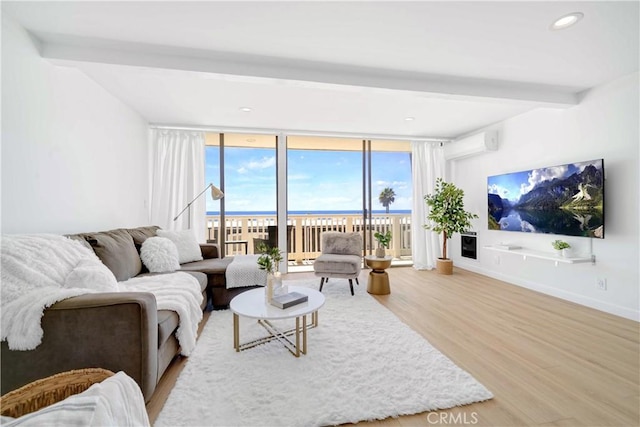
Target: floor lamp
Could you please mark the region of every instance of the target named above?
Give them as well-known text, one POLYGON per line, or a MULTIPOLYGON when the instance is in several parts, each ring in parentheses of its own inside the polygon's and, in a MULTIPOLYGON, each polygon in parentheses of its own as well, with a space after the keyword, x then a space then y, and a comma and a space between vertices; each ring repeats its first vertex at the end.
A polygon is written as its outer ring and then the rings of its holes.
POLYGON ((173 220, 174 222, 187 210, 189 211, 188 216, 188 228, 191 229, 191 217, 190 213, 191 205, 203 194, 211 187, 211 196, 213 200, 219 200, 224 197, 224 193, 218 188, 211 183, 204 189, 204 190, 195 197, 192 201, 188 203, 186 207, 179 213, 176 216, 173 220))

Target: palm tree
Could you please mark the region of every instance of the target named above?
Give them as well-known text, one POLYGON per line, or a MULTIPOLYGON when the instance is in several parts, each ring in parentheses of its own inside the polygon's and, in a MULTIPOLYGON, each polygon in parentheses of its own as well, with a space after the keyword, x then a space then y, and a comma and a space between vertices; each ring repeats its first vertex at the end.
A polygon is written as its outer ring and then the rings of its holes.
POLYGON ((383 189, 379 196, 379 201, 386 209, 386 213, 389 213, 389 207, 395 200, 395 193, 393 189, 389 187, 383 189))

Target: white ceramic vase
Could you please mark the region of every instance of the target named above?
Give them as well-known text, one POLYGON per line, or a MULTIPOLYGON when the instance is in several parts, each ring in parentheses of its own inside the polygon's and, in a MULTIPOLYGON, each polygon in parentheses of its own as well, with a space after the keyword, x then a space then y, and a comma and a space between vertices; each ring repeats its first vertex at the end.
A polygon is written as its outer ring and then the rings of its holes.
POLYGON ((266 303, 270 303, 273 297, 274 293, 274 276, 272 273, 268 273, 267 276, 267 283, 265 289, 265 299, 266 303))

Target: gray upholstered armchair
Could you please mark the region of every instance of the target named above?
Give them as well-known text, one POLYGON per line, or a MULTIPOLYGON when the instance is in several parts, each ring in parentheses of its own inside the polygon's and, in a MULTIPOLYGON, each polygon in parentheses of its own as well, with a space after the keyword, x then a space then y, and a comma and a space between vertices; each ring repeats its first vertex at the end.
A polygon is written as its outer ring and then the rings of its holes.
POLYGON ((330 278, 339 278, 348 279, 352 296, 354 295, 353 284, 353 279, 359 284, 358 279, 362 266, 362 236, 358 233, 324 232, 321 237, 321 246, 322 254, 314 261, 314 269, 315 275, 321 278, 319 290, 321 291, 325 282, 330 278))

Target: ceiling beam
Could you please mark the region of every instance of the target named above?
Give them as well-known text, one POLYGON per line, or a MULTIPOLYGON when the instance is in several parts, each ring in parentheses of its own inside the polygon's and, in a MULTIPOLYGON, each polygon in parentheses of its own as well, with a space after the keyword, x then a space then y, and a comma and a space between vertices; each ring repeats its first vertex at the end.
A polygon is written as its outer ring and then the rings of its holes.
POLYGON ((536 102, 545 107, 565 108, 578 104, 578 88, 521 82, 428 74, 408 71, 364 67, 341 64, 185 48, 135 43, 42 33, 36 33, 35 37, 40 41, 40 53, 45 58, 63 63, 74 61, 207 73, 223 78, 242 81, 271 80, 280 84, 301 85, 307 87, 322 87, 326 85, 337 85, 350 90, 362 88, 384 91, 406 91, 430 97, 453 99, 536 102))

